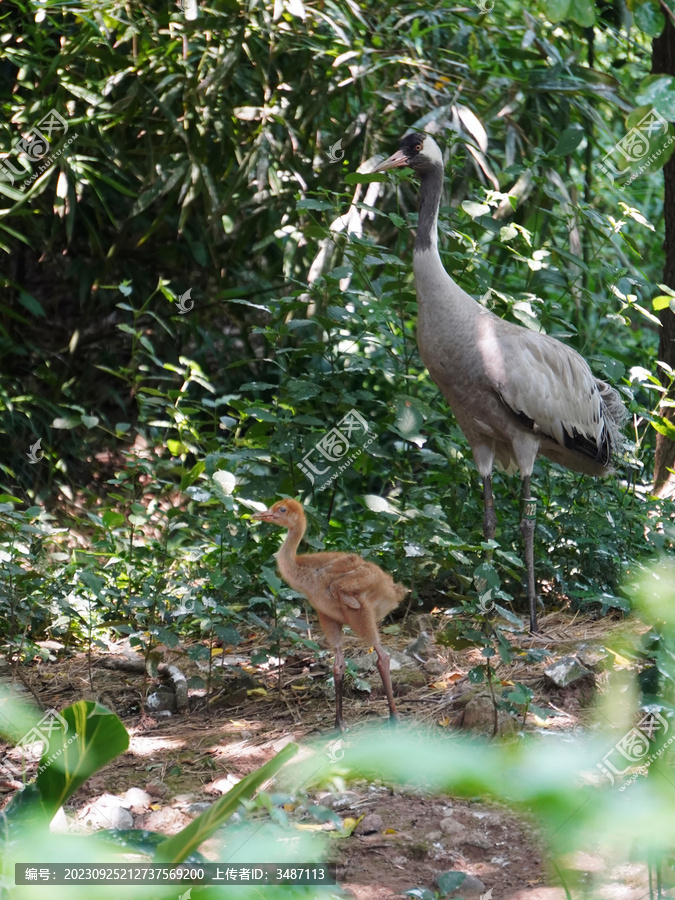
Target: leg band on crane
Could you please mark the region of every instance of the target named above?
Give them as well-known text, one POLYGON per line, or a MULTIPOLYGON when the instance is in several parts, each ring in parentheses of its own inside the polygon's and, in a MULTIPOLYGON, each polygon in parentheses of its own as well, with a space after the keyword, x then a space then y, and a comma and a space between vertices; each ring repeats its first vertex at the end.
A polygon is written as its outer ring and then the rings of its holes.
POLYGON ((523 509, 522 518, 526 520, 532 521, 536 520, 537 504, 536 498, 530 498, 523 498, 523 509))

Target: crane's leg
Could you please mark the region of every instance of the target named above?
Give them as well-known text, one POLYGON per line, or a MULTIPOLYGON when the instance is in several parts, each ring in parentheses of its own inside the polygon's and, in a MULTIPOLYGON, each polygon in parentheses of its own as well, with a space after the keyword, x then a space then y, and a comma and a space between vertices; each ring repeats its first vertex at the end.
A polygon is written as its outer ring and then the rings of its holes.
POLYGON ((344 726, 342 714, 342 693, 343 681, 346 667, 344 654, 341 645, 343 636, 342 631, 342 624, 333 619, 327 617, 321 613, 318 613, 319 621, 328 643, 335 653, 333 668, 336 708, 335 728, 344 732, 344 726))
POLYGON ((397 721, 399 718, 394 701, 390 673, 390 665, 389 658, 386 652, 379 643, 373 644, 377 654, 377 667, 381 677, 388 702, 390 714, 390 720, 397 721))
POLYGON ((335 728, 340 731, 344 731, 344 726, 342 710, 342 690, 345 671, 345 659, 344 654, 340 645, 335 648, 335 656, 333 669, 335 690, 336 710, 335 728))
POLYGON ((530 475, 522 477, 522 516, 520 524, 520 529, 524 539, 525 547, 525 559, 527 571, 527 588, 530 611, 530 632, 537 632, 536 608, 537 602, 534 560, 534 537, 536 514, 536 500, 530 497, 530 475))
POLYGON ((488 475, 482 479, 483 485, 484 512, 483 525, 483 532, 486 540, 494 539, 496 534, 497 517, 495 512, 492 485, 492 476, 488 475))

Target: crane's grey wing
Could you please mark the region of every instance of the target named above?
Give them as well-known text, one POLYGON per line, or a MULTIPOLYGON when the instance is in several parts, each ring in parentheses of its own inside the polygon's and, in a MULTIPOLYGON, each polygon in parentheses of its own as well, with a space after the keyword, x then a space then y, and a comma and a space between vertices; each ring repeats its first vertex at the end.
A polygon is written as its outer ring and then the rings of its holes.
MULTIPOLYGON (((608 385, 595 378, 587 362, 573 349, 548 336, 513 326, 500 333, 499 342, 503 364, 500 372, 492 370, 494 385, 502 400, 525 426, 554 440, 560 445, 594 459, 601 465, 608 465, 618 442, 618 429, 621 423, 615 422, 609 411, 610 394, 616 394, 608 385)), ((620 408, 621 404, 617 394, 616 401, 620 408)))

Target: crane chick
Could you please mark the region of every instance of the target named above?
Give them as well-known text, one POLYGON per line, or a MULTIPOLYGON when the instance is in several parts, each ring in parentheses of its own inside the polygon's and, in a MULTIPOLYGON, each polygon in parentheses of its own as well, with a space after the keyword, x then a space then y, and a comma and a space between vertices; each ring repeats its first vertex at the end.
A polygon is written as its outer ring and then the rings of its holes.
POLYGON ((345 658, 342 650, 343 626, 347 625, 369 646, 373 646, 377 655, 377 665, 387 697, 391 719, 398 719, 393 697, 388 656, 381 644, 377 623, 399 605, 409 590, 397 583, 376 565, 355 554, 340 552, 326 552, 298 555, 296 551, 306 530, 306 518, 302 505, 294 499, 286 499, 277 502, 266 511, 254 514, 252 518, 277 525, 289 531, 277 555, 280 573, 289 586, 303 594, 317 613, 321 627, 335 655, 333 668, 336 699, 335 727, 343 731, 342 702, 342 687, 345 670, 345 658))

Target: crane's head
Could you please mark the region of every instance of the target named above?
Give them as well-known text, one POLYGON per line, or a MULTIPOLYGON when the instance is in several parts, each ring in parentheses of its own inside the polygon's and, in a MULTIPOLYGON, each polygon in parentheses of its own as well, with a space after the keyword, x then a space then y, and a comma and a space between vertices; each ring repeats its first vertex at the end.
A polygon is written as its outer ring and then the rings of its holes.
POLYGON ((374 172, 380 172, 395 168, 408 166, 421 174, 435 167, 443 168, 443 159, 441 151, 438 145, 430 136, 419 133, 410 133, 401 139, 398 151, 375 167, 374 172))
POLYGON ((267 510, 254 514, 251 518, 257 520, 268 522, 286 528, 290 528, 305 521, 305 515, 302 505, 294 499, 288 498, 277 502, 267 510))

